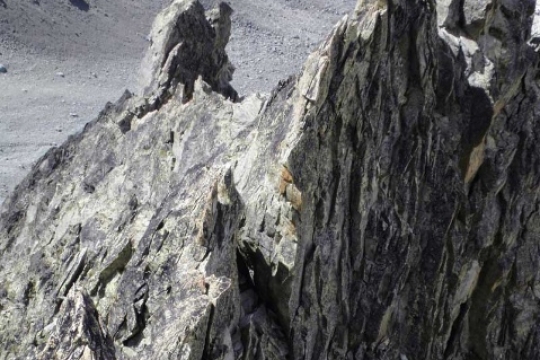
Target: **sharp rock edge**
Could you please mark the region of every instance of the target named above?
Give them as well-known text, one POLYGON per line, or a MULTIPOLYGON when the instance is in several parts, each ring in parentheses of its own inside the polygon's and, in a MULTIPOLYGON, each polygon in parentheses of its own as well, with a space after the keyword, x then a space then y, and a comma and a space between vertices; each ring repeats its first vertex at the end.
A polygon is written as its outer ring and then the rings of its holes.
POLYGON ((229 84, 233 68, 223 50, 230 32, 230 8, 224 4, 207 14, 196 1, 176 1, 157 18, 145 67, 143 96, 127 93, 59 148, 50 149, 6 202, 0 216, 0 359, 365 359, 537 359, 540 354, 540 249, 540 149, 537 5, 531 0, 360 0, 354 12, 336 25, 328 38, 308 59, 301 74, 280 83, 268 98, 239 98, 229 84))

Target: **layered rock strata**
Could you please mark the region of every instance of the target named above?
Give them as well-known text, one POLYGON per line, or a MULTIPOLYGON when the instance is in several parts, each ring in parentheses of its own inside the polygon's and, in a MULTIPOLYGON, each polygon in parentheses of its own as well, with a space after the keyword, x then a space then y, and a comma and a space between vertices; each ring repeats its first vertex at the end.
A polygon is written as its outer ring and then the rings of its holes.
POLYGON ((6 203, 0 216, 0 359, 30 358, 87 359, 433 359, 537 359, 540 354, 540 274, 539 270, 540 206, 540 139, 536 37, 532 29, 536 2, 504 0, 480 1, 360 0, 353 14, 337 24, 328 38, 308 59, 301 74, 280 83, 268 98, 237 99, 229 82, 232 68, 224 52, 228 34, 230 9, 226 4, 207 14, 196 1, 177 0, 157 18, 147 62, 146 92, 140 97, 127 93, 63 146, 49 150, 6 203))

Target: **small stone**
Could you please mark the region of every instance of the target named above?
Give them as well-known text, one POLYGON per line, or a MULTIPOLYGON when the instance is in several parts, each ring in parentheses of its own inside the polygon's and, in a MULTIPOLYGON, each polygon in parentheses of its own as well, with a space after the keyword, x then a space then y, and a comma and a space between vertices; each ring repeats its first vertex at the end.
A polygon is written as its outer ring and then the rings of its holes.
POLYGON ((57 72, 56 75, 57 77, 61 77, 64 78, 65 76, 66 75, 62 72, 57 72))
POLYGON ((7 73, 7 67, 5 65, 1 64, 0 65, 0 73, 7 73))
POLYGON ((69 113, 70 117, 77 118, 80 116, 76 113, 70 113, 70 115, 69 113))

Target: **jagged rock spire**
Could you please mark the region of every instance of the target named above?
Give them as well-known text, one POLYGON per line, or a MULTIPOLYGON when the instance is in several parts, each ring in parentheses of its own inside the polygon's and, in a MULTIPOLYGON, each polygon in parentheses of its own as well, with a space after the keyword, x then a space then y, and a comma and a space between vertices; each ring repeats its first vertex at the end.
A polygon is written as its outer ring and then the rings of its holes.
POLYGON ((183 93, 184 101, 189 100, 193 93, 194 83, 199 76, 211 86, 213 90, 221 93, 234 101, 239 97, 230 84, 234 67, 229 61, 225 48, 229 40, 231 28, 230 16, 233 10, 225 3, 220 3, 216 9, 210 10, 208 19, 201 4, 195 0, 175 0, 172 4, 159 14, 154 22, 150 38, 151 44, 142 66, 141 81, 146 96, 153 95, 162 101, 173 92, 179 84, 183 87, 183 93))
POLYGON ((44 349, 37 357, 40 360, 112 360, 116 359, 114 345, 112 337, 107 333, 107 329, 99 315, 91 299, 84 289, 74 287, 68 293, 66 297, 58 300, 61 304, 58 314, 56 316, 55 324, 51 324, 51 333, 44 349))

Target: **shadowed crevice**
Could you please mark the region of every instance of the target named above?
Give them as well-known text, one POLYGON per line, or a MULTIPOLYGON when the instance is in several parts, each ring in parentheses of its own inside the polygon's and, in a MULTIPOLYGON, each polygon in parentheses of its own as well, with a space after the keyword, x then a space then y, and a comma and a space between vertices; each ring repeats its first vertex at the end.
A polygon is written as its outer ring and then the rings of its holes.
POLYGON ((82 11, 88 11, 90 7, 87 1, 83 0, 70 0, 70 3, 77 8, 82 11))

